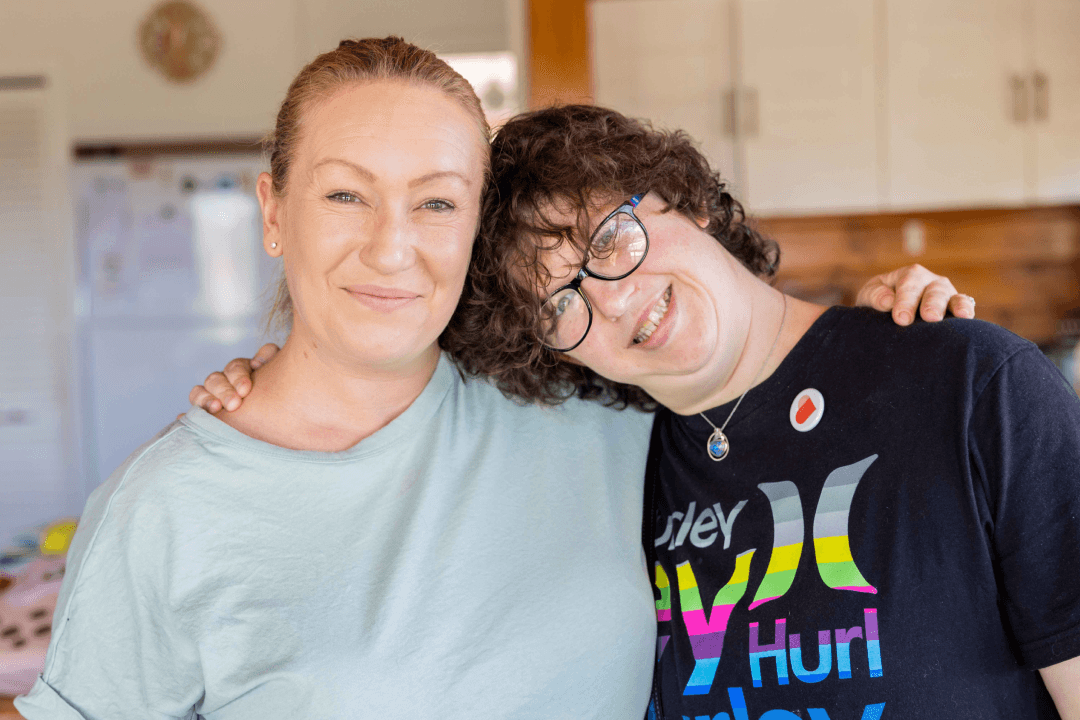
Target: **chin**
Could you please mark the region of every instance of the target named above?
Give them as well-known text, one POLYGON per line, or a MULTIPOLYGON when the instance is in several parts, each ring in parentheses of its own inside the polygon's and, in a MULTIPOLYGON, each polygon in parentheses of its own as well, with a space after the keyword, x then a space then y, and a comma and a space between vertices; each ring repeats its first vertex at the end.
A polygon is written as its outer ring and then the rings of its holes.
POLYGON ((361 331, 355 331, 341 344, 347 356, 362 365, 375 368, 393 368, 408 365, 423 357, 434 348, 437 353, 437 336, 421 336, 413 334, 406 336, 391 332, 387 332, 382 328, 366 328, 361 331))

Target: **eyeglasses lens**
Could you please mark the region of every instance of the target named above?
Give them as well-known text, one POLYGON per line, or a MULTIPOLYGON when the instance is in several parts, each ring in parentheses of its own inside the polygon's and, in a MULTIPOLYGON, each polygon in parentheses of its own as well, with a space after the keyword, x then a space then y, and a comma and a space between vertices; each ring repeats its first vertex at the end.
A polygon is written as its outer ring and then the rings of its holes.
MULTIPOLYGON (((624 277, 634 271, 643 260, 648 246, 645 232, 635 217, 625 212, 619 212, 612 216, 594 233, 589 247, 586 268, 589 274, 605 280, 614 280, 624 277)), ((589 309, 579 289, 565 288, 549 297, 545 303, 542 318, 546 344, 557 350, 569 349, 580 343, 588 331, 590 323, 589 309)))
POLYGON ((628 213, 620 212, 612 216, 594 233, 589 250, 589 259, 586 266, 590 273, 606 278, 619 278, 632 272, 641 262, 646 252, 647 242, 644 231, 636 219, 628 213))
POLYGON ((589 312, 584 300, 577 290, 565 289, 548 297, 544 307, 545 341, 550 347, 557 349, 568 349, 575 345, 584 337, 589 325, 589 312))

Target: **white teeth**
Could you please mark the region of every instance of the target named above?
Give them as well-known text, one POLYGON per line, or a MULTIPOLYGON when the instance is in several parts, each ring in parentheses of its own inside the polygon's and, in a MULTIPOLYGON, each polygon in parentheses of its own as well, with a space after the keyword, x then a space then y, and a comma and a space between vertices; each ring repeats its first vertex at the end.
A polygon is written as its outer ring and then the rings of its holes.
POLYGON ((639 344, 645 342, 656 329, 668 310, 669 303, 671 296, 672 288, 669 286, 659 301, 658 301, 649 314, 646 321, 633 339, 633 344, 639 344))

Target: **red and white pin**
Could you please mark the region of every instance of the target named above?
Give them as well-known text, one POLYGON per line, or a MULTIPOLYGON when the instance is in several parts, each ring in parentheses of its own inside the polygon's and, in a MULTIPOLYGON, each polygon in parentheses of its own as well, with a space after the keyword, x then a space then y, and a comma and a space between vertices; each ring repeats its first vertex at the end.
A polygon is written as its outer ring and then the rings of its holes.
POLYGON ((812 388, 808 388, 797 394, 791 406, 789 416, 791 424, 797 431, 806 432, 816 427, 819 423, 824 413, 825 407, 823 396, 820 392, 812 388))

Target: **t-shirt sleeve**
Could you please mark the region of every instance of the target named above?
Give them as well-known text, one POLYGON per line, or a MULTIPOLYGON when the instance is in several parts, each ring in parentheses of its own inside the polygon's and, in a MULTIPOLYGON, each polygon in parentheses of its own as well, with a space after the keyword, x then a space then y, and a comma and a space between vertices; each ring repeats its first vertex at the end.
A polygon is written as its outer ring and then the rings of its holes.
POLYGON ((164 509, 147 500, 152 493, 130 491, 127 478, 111 486, 112 478, 91 496, 68 555, 68 569, 53 620, 53 633, 45 669, 30 693, 16 701, 16 707, 26 719, 100 720, 195 718, 194 706, 204 694, 197 648, 169 605, 169 590, 177 549, 173 533, 175 522, 164 509))
POLYGON ((1024 664, 1033 667, 1046 667, 1080 655, 1080 401, 1054 366, 1031 346, 1012 355, 997 370, 976 398, 970 425, 970 445, 974 470, 985 481, 990 522, 989 535, 999 568, 1003 610, 1024 664))

